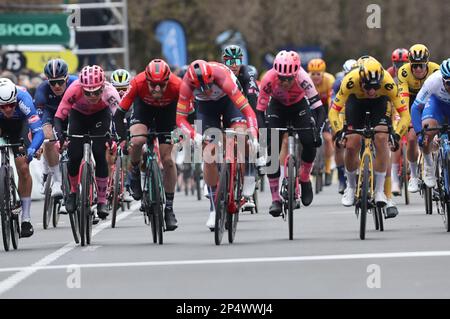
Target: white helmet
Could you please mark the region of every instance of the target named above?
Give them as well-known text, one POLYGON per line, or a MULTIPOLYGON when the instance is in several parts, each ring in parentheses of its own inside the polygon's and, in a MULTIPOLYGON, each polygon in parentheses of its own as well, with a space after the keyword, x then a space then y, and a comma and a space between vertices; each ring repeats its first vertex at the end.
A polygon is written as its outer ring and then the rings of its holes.
POLYGON ((114 71, 113 71, 110 78, 111 82, 114 87, 128 87, 130 83, 131 79, 131 77, 130 73, 126 70, 122 69, 118 69, 114 71))
POLYGON ((343 65, 343 69, 345 74, 349 73, 355 66, 356 68, 357 61, 353 59, 350 59, 346 61, 345 62, 343 65))
POLYGON ((16 102, 17 98, 17 88, 15 84, 10 80, 6 78, 0 78, 0 105, 4 105, 9 104, 16 102))

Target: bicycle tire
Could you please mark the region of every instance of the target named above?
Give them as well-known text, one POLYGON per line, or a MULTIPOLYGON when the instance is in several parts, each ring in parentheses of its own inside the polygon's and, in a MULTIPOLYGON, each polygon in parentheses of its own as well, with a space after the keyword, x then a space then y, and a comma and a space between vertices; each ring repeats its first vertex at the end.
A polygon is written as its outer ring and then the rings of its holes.
POLYGON ((2 231, 2 235, 3 243, 5 251, 9 251, 11 243, 11 229, 10 222, 11 224, 10 213, 10 209, 9 190, 9 180, 7 177, 7 167, 0 167, 0 208, 2 231))
POLYGON ((52 219, 52 224, 55 229, 58 225, 60 217, 59 211, 61 207, 61 201, 59 198, 58 200, 52 199, 53 204, 52 219))
POLYGON ((122 165, 120 156, 117 156, 117 157, 114 170, 113 179, 113 188, 112 207, 111 227, 115 229, 117 212, 119 205, 119 199, 120 193, 119 195, 122 180, 121 178, 122 168, 121 170, 122 165))
POLYGON ((19 212, 14 213, 13 210, 15 209, 19 209, 21 206, 20 200, 17 192, 17 188, 15 182, 13 170, 10 166, 8 170, 9 170, 10 181, 9 185, 10 195, 11 200, 10 203, 11 211, 11 220, 10 224, 11 230, 11 242, 14 249, 18 249, 20 236, 19 216, 19 212))
POLYGON ((450 190, 447 188, 450 188, 450 160, 448 157, 450 154, 447 154, 445 161, 445 167, 443 171, 444 179, 444 181, 446 177, 447 183, 444 182, 444 187, 446 193, 445 200, 445 222, 446 220, 445 227, 447 232, 450 232, 450 201, 449 192, 450 190))
POLYGON ((383 212, 384 208, 381 208, 377 207, 376 210, 377 217, 379 225, 379 231, 384 231, 384 226, 383 215, 384 217, 383 212))
POLYGON ((407 167, 408 163, 407 158, 407 148, 405 144, 403 144, 402 149, 402 170, 401 172, 402 176, 403 186, 405 201, 405 205, 409 205, 410 201, 408 189, 408 178, 407 171, 408 173, 407 167))
POLYGON ((295 179, 296 181, 295 172, 295 165, 293 157, 289 157, 288 162, 288 220, 289 236, 289 240, 293 240, 293 235, 294 213, 293 215, 295 204, 294 206, 295 198, 295 179))
POLYGON ((195 164, 194 175, 195 173, 195 180, 196 188, 197 200, 199 200, 199 202, 202 198, 201 179, 201 169, 200 164, 195 164))
POLYGON ((375 207, 371 209, 371 212, 373 216, 375 228, 375 230, 379 230, 380 229, 379 218, 377 210, 377 208, 375 207))
POLYGON ((320 180, 319 174, 318 172, 315 176, 315 194, 319 194, 321 189, 320 184, 321 181, 320 180))
POLYGON ((152 187, 154 194, 154 211, 153 209, 154 216, 155 226, 157 234, 157 238, 158 244, 162 245, 163 243, 164 224, 163 211, 163 202, 162 198, 163 194, 163 188, 162 183, 161 176, 157 162, 154 160, 152 164, 152 187))
POLYGON ((79 222, 80 220, 79 227, 79 231, 81 242, 81 246, 85 246, 87 243, 88 231, 88 216, 90 208, 88 202, 89 204, 89 179, 88 164, 84 162, 82 169, 82 173, 80 197, 80 205, 78 205, 80 211, 79 222))
POLYGON ((370 160, 368 155, 363 156, 363 172, 361 188, 361 204, 360 217, 359 215, 360 221, 360 239, 363 240, 365 239, 366 231, 366 222, 368 209, 369 197, 368 191, 370 186, 369 174, 370 174, 369 168, 369 164, 370 160))
POLYGON ((432 204, 432 188, 430 188, 425 185, 424 186, 424 190, 425 204, 426 214, 428 215, 432 215, 433 211, 432 204))
POLYGON ((52 205, 51 188, 52 174, 48 174, 47 177, 45 184, 44 192, 45 196, 44 200, 43 217, 43 229, 48 229, 48 226, 50 222, 52 210, 52 205))
POLYGON ((88 178, 89 184, 88 193, 89 199, 88 204, 87 217, 86 242, 89 246, 91 244, 92 236, 93 221, 94 217, 94 213, 92 210, 92 203, 94 202, 94 198, 98 198, 95 193, 96 190, 94 185, 95 181, 92 174, 93 173, 92 166, 89 166, 88 171, 88 178))
MULTIPOLYGON (((71 227, 73 237, 76 244, 80 244, 79 223, 79 216, 78 211, 79 213, 78 207, 74 212, 70 213, 68 211, 70 225, 71 227)), ((67 200, 67 196, 69 195, 71 190, 70 188, 70 184, 68 174, 67 164, 68 163, 64 162, 61 167, 62 181, 63 197, 65 202, 67 200)))
POLYGON ((222 163, 220 173, 219 182, 218 186, 216 190, 216 197, 215 201, 216 213, 214 233, 215 243, 216 245, 220 245, 222 240, 225 226, 226 218, 226 214, 228 214, 228 199, 229 177, 229 164, 225 163, 222 163))
POLYGON ((229 243, 233 243, 235 239, 235 236, 237 228, 237 224, 239 220, 240 205, 240 201, 242 197, 242 189, 243 185, 242 184, 243 180, 242 173, 241 169, 239 168, 239 164, 235 164, 236 170, 236 178, 233 185, 234 197, 233 195, 237 208, 236 213, 227 213, 227 219, 228 241, 229 243))
POLYGON ((257 214, 258 213, 259 197, 258 192, 261 182, 261 180, 260 179, 257 183, 258 187, 256 187, 254 192, 253 195, 253 199, 255 206, 255 207, 252 211, 252 215, 253 213, 257 214))

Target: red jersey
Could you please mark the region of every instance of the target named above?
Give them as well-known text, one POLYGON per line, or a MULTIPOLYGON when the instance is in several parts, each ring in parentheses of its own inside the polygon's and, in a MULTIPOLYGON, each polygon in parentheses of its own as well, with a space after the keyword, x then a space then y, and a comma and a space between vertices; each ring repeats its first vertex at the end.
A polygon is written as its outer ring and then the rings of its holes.
POLYGON ((178 100, 180 87, 182 80, 177 76, 173 74, 170 75, 168 84, 163 94, 162 98, 158 99, 153 98, 152 94, 150 92, 146 79, 145 72, 141 72, 135 77, 131 80, 129 88, 119 104, 121 109, 128 111, 137 96, 145 103, 153 107, 164 107, 178 100))
POLYGON ((187 122, 187 118, 191 105, 191 100, 194 98, 198 100, 218 100, 227 95, 234 104, 243 114, 247 120, 247 126, 252 129, 254 136, 256 136, 258 127, 257 125, 256 116, 246 98, 239 89, 234 75, 228 68, 221 64, 214 62, 209 62, 211 67, 214 80, 210 94, 207 95, 196 88, 191 84, 188 78, 188 73, 185 74, 180 89, 180 95, 177 106, 177 125, 185 131, 189 133, 193 139, 195 132, 191 125, 187 122))

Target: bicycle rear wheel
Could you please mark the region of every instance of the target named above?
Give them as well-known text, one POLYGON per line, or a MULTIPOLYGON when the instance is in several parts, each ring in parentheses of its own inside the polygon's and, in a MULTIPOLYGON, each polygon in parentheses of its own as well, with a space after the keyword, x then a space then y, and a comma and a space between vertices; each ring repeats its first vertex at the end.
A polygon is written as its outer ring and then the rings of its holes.
POLYGON ((10 247, 11 239, 11 218, 9 192, 9 181, 6 167, 0 167, 0 209, 2 229, 2 233, 3 243, 5 251, 9 251, 10 247))
POLYGON ((410 201, 408 189, 408 175, 407 162, 408 164, 407 157, 407 153, 406 155, 407 149, 406 144, 403 144, 402 149, 402 172, 401 170, 403 186, 405 200, 405 204, 409 206, 410 201))
POLYGON ((295 204, 295 187, 296 187, 295 183, 296 179, 295 166, 294 160, 292 156, 290 156, 288 160, 288 220, 289 236, 289 240, 293 240, 293 235, 294 213, 293 215, 295 204))
POLYGON ((197 200, 201 200, 202 198, 201 179, 201 165, 198 163, 196 163, 194 167, 195 167, 194 172, 195 181, 196 187, 197 200))
POLYGON ((51 190, 52 174, 48 174, 45 184, 45 189, 44 187, 45 193, 44 205, 43 212, 43 229, 47 229, 50 222, 53 207, 52 202, 51 190))
POLYGON ((162 183, 158 165, 155 160, 152 164, 152 179, 151 177, 153 196, 153 212, 154 218, 152 219, 155 224, 155 231, 156 229, 158 243, 161 245, 163 244, 164 220, 163 215, 163 206, 162 195, 163 197, 162 183))
POLYGON ((360 239, 363 240, 365 239, 366 229, 366 221, 368 209, 369 199, 369 193, 370 183, 369 174, 371 174, 369 168, 369 164, 370 160, 368 155, 365 155, 363 159, 363 173, 361 187, 361 198, 360 203, 361 207, 360 212, 360 239))
POLYGON ((117 211, 119 207, 119 199, 121 187, 122 177, 121 179, 122 169, 122 163, 121 158, 122 157, 118 156, 117 157, 114 170, 113 179, 113 188, 112 205, 112 209, 111 228, 115 228, 116 221, 117 211))
POLYGON ((229 164, 225 163, 222 163, 221 166, 219 182, 216 192, 216 197, 215 201, 216 213, 214 233, 215 243, 216 245, 220 245, 221 243, 225 227, 226 217, 228 213, 228 194, 230 177, 229 164))
POLYGON ((430 188, 425 185, 423 185, 424 189, 425 205, 426 214, 430 214, 430 216, 433 212, 432 201, 432 188, 430 188))
POLYGON ((52 215, 52 224, 54 228, 56 228, 59 222, 60 215, 59 212, 62 204, 62 200, 60 199, 52 199, 52 210, 53 208, 52 215))

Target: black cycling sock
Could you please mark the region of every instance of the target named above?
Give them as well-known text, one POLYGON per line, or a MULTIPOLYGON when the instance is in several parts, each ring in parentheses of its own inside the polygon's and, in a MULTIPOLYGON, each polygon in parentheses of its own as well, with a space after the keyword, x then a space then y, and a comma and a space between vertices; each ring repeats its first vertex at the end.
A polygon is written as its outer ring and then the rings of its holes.
POLYGON ((171 193, 165 192, 166 200, 166 208, 173 208, 174 194, 175 193, 171 193))

